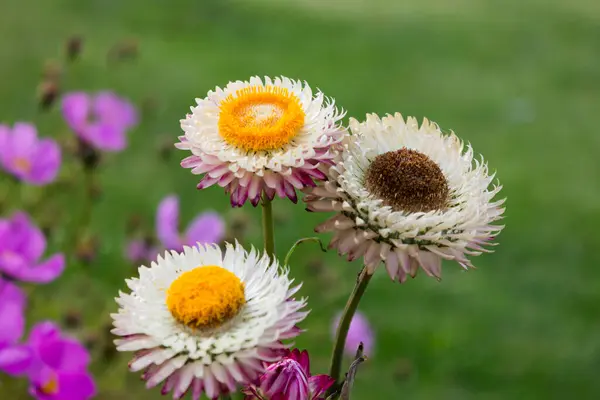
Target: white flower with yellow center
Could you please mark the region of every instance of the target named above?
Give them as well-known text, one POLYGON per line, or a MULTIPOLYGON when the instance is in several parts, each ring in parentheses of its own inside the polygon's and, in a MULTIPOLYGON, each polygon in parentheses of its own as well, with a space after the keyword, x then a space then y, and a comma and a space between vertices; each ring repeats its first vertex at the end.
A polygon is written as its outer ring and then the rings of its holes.
POLYGON ((296 300, 292 297, 300 287, 294 287, 286 272, 279 271, 277 262, 271 262, 267 255, 260 256, 253 248, 249 253, 238 245, 227 244, 224 253, 216 246, 185 247, 183 253, 171 252, 160 258, 149 267, 139 267, 139 278, 126 280, 131 293, 121 293, 116 300, 120 307, 118 313, 112 315, 114 322, 113 333, 122 337, 115 341, 118 350, 136 352, 129 366, 132 371, 146 370, 143 375, 148 387, 153 387, 164 381, 163 393, 173 392, 174 398, 181 398, 189 391, 196 400, 204 393, 213 400, 222 394, 235 392, 238 386, 248 384, 264 371, 264 363, 279 360, 282 349, 288 346, 280 341, 295 337, 301 332, 297 325, 308 313, 300 310, 306 305, 305 299, 296 300))
POLYGON ((218 88, 209 92, 206 98, 196 100, 197 104, 180 124, 185 134, 176 145, 179 149, 190 150, 193 155, 184 159, 181 164, 184 168, 191 168, 193 174, 205 174, 198 185, 199 190, 215 184, 225 188, 230 195, 232 207, 241 206, 249 199, 255 207, 264 193, 270 200, 276 195, 297 201, 296 190, 315 185, 314 181, 326 178, 320 169, 335 157, 337 144, 344 138, 346 131, 338 122, 344 116, 336 108, 333 100, 327 99, 320 91, 314 95, 310 87, 306 84, 283 77, 272 79, 266 76, 263 82, 259 77, 253 77, 247 82, 230 82, 224 89, 218 88))
POLYGON ((425 119, 420 127, 412 116, 405 121, 400 114, 388 115, 382 119, 371 113, 362 124, 351 118, 350 127, 352 133, 345 144, 346 148, 328 174, 330 178, 323 185, 305 190, 307 210, 325 212, 336 210, 337 214, 316 228, 317 232, 335 232, 330 244, 351 261, 362 256, 370 274, 383 261, 392 280, 404 282, 409 274, 414 277, 420 265, 428 275, 440 278, 442 259, 455 260, 465 269, 473 267, 467 256, 490 252, 482 246, 489 244, 504 227, 492 224, 502 217, 504 200, 493 201, 494 196, 501 190, 501 186, 492 185, 494 175, 488 175, 487 164, 474 158, 472 148, 463 144, 455 134, 444 135, 436 124, 425 119))

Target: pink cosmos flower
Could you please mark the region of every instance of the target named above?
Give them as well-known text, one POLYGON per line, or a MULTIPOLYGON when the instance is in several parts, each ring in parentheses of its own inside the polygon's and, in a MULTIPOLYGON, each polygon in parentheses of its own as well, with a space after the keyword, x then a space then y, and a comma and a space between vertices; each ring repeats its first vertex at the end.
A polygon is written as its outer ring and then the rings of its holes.
MULTIPOLYGON (((179 226, 179 200, 177 196, 173 195, 169 195, 162 200, 157 208, 156 221, 156 235, 163 248, 167 250, 172 250, 181 251, 184 245, 194 246, 198 243, 205 244, 218 243, 223 239, 225 232, 225 223, 218 213, 209 211, 199 214, 188 226, 184 233, 180 235, 179 226)), ((135 263, 144 260, 153 260, 159 252, 159 249, 143 240, 134 240, 129 243, 126 251, 128 259, 135 263)))
POLYGON ((323 399, 327 390, 334 383, 334 379, 326 375, 319 375, 311 376, 310 371, 310 364, 308 352, 305 350, 301 352, 297 349, 290 351, 279 361, 268 366, 265 372, 261 375, 257 384, 246 387, 243 392, 246 394, 245 400, 257 400, 261 399, 270 400, 314 400, 323 399))
POLYGON ((26 123, 15 123, 12 129, 5 125, 0 125, 0 166, 21 181, 34 185, 43 185, 52 182, 56 177, 60 168, 61 160, 61 153, 60 148, 54 140, 48 138, 40 139, 37 136, 37 131, 34 125, 26 123))
MULTIPOLYGON (((364 353, 368 356, 372 355, 374 344, 374 333, 366 317, 361 312, 356 312, 353 317, 350 326, 346 340, 344 350, 347 355, 351 357, 354 357, 361 342, 363 343, 364 353)), ((341 311, 333 321, 331 330, 333 338, 335 336, 341 316, 341 311)))
POLYGON ((122 151, 126 146, 126 132, 139 123, 136 109, 130 102, 109 91, 105 91, 92 95, 82 92, 74 92, 64 95, 62 102, 62 112, 65 120, 69 126, 83 141, 100 150, 109 151, 122 151))
POLYGON ((90 360, 90 356, 87 350, 76 340, 62 336, 58 327, 51 322, 42 322, 35 325, 32 329, 27 344, 34 354, 34 358, 28 373, 30 381, 29 393, 38 400, 86 400, 94 396, 97 391, 92 377, 87 370, 90 360))
POLYGON ((9 219, 0 219, 0 272, 16 280, 39 283, 47 283, 57 278, 64 271, 65 261, 63 254, 55 254, 40 263, 40 259, 44 253, 46 246, 46 240, 41 230, 31 222, 30 218, 23 212, 17 212, 9 219))

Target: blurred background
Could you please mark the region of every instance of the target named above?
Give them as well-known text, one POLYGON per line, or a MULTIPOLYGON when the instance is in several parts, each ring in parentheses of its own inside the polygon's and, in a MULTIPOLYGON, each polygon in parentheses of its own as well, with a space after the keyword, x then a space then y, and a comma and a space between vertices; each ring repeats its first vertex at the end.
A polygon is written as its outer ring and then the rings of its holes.
MULTIPOLYGON (((180 132, 179 123, 195 100, 216 86, 255 75, 281 75, 304 80, 333 98, 352 116, 361 119, 368 111, 381 114, 397 112, 435 121, 446 131, 454 131, 484 156, 504 187, 501 195, 508 198, 504 229, 495 252, 473 260, 478 269, 465 273, 456 264, 445 263, 441 283, 422 274, 403 285, 392 284, 380 270, 360 306, 376 333, 375 350, 359 371, 353 398, 460 399, 600 399, 600 262, 598 224, 600 220, 600 136, 597 131, 600 106, 600 3, 593 0, 352 0, 348 1, 202 0, 143 1, 139 0, 3 0, 0 6, 0 123, 35 122, 41 135, 55 137, 68 148, 73 135, 63 121, 58 104, 40 108, 40 95, 79 90, 112 90, 136 103, 142 120, 130 134, 127 150, 104 157, 95 177, 95 200, 89 229, 74 248, 63 245, 85 196, 80 169, 64 164, 58 183, 41 188, 23 187, 18 194, 2 175, 0 212, 3 219, 17 209, 27 210, 49 235, 49 252, 60 250, 70 254, 66 272, 52 284, 29 287, 28 324, 51 318, 87 345, 93 356, 92 372, 99 386, 98 399, 159 399, 160 389, 145 390, 138 374, 126 372, 129 355, 117 355, 111 342, 109 313, 117 311, 113 298, 137 269, 123 256, 132 225, 152 231, 157 203, 170 193, 180 196, 183 227, 199 212, 216 209, 227 220, 228 236, 260 247, 260 210, 249 205, 233 211, 220 187, 197 192, 197 177, 178 166, 185 153, 171 148, 180 132), (65 43, 73 37, 81 39, 81 51, 76 60, 66 62, 65 43)), ((330 321, 344 305, 360 267, 308 243, 292 257, 292 274, 301 282, 312 312, 303 325, 308 331, 297 340, 297 347, 310 350, 314 373, 326 373, 331 346, 330 321)), ((313 236, 313 227, 327 216, 306 213, 303 206, 276 200, 276 249, 281 258, 300 236, 313 236)), ((25 381, 2 388, 2 398, 27 398, 25 381)))

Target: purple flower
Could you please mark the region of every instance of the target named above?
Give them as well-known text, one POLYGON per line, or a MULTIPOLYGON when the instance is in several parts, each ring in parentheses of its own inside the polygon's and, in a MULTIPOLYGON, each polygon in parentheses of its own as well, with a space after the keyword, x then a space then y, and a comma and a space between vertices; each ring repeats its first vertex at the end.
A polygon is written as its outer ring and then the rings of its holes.
POLYGON ((23 334, 25 323, 24 311, 26 303, 26 298, 24 293, 17 286, 10 282, 0 278, 0 371, 12 375, 18 375, 24 373, 29 368, 32 357, 32 353, 28 347, 17 344, 23 334))
POLYGON ((261 375, 257 384, 246 387, 243 392, 246 394, 245 400, 267 399, 272 400, 314 400, 323 399, 327 390, 334 382, 333 378, 326 375, 321 375, 311 376, 310 371, 310 363, 307 351, 300 352, 297 348, 292 351, 288 351, 286 355, 279 361, 268 366, 265 372, 261 375))
POLYGON ((33 327, 27 344, 34 354, 34 358, 28 373, 30 381, 29 394, 40 400, 85 400, 94 396, 97 391, 92 377, 87 370, 90 360, 90 356, 88 352, 78 341, 62 336, 58 327, 50 322, 40 322, 33 327))
MULTIPOLYGON (((364 353, 370 357, 372 354, 374 343, 374 334, 368 321, 364 315, 359 312, 356 312, 353 317, 350 326, 346 340, 344 351, 349 356, 354 357, 361 342, 363 343, 364 353)), ((332 326, 332 337, 335 337, 338 325, 341 317, 341 313, 339 313, 334 320, 332 326)))
POLYGON ((64 96, 62 100, 62 111, 64 119, 70 127, 83 141, 100 150, 111 151, 119 151, 124 149, 126 145, 126 131, 138 124, 136 108, 128 101, 111 92, 102 92, 92 95, 82 92, 72 92, 64 96))
MULTIPOLYGON (((170 195, 163 199, 158 206, 156 217, 156 235, 161 244, 164 249, 181 251, 184 245, 188 245, 192 246, 198 243, 206 244, 211 243, 217 243, 221 241, 225 232, 225 225, 223 219, 215 212, 205 212, 198 215, 188 226, 186 231, 182 236, 179 232, 179 201, 176 195, 170 195)), ((154 260, 158 254, 159 250, 146 241, 137 239, 129 242, 126 251, 126 255, 129 260, 136 263, 141 261, 154 260)))
POLYGON ((156 218, 156 230, 158 239, 165 248, 169 250, 181 250, 184 245, 194 245, 197 243, 217 243, 223 238, 225 227, 222 219, 216 212, 207 212, 199 214, 189 225, 184 235, 179 235, 179 203, 178 198, 174 195, 170 195, 161 201, 158 207, 156 218))
POLYGON ((35 126, 27 123, 15 123, 12 129, 5 125, 0 125, 0 166, 20 180, 33 185, 43 185, 49 183, 55 179, 59 171, 61 160, 61 153, 60 148, 54 140, 48 138, 44 139, 38 139, 35 126))
POLYGON ((17 212, 9 219, 0 219, 0 272, 15 279, 23 281, 39 283, 47 283, 57 278, 63 272, 65 261, 63 254, 56 254, 41 262, 40 261, 46 247, 46 240, 40 229, 34 225, 26 214, 22 212, 17 212))

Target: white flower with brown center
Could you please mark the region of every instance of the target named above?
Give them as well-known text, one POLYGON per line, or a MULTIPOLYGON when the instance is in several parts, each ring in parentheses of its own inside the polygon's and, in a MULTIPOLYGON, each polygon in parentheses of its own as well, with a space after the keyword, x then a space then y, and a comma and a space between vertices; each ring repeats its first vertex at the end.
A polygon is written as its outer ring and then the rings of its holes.
POLYGON ((410 117, 405 121, 399 113, 381 118, 371 113, 362 124, 351 118, 350 125, 352 135, 348 137, 345 150, 328 172, 329 179, 318 187, 305 189, 308 211, 329 212, 334 210, 337 214, 317 227, 316 232, 335 232, 329 246, 352 260, 362 257, 370 274, 383 261, 392 280, 404 282, 409 274, 414 277, 420 265, 428 275, 440 278, 442 259, 455 260, 465 269, 473 266, 467 257, 491 251, 483 247, 492 243, 503 227, 492 223, 502 218, 504 200, 492 200, 502 187, 492 184, 494 175, 488 175, 488 168, 484 161, 473 158, 473 150, 452 133, 445 136, 436 124, 425 119, 420 127, 415 118, 410 117))
POLYGON ((297 300, 293 298, 300 286, 293 287, 286 271, 279 271, 277 262, 272 262, 267 255, 260 256, 253 248, 249 253, 238 245, 228 244, 223 253, 217 245, 207 246, 185 247, 183 253, 171 252, 160 258, 149 267, 140 266, 139 277, 126 281, 131 293, 123 293, 116 299, 119 306, 118 313, 112 315, 114 322, 113 334, 122 337, 115 341, 118 350, 136 352, 129 366, 132 371, 145 370, 143 378, 151 388, 163 382, 163 394, 173 391, 174 398, 180 398, 189 392, 193 400, 198 400, 203 393, 210 399, 216 399, 221 395, 235 392, 239 387, 251 383, 262 374, 266 363, 278 361, 287 347, 282 341, 296 336, 301 332, 297 325, 308 313, 300 310, 306 306, 305 299, 297 300))
POLYGON ((344 115, 335 108, 334 100, 329 100, 320 92, 314 94, 308 85, 285 77, 272 79, 266 76, 263 82, 259 77, 253 77, 247 82, 230 82, 224 89, 218 88, 209 92, 206 98, 196 100, 197 104, 180 124, 186 135, 180 137, 176 147, 191 151, 192 155, 184 159, 181 164, 184 168, 191 168, 193 174, 205 174, 198 186, 199 190, 216 184, 224 188, 230 194, 232 207, 241 206, 249 199, 255 207, 264 193, 271 200, 276 195, 297 201, 296 189, 315 185, 314 181, 326 178, 320 168, 335 157, 335 149, 347 132, 338 122, 344 115))

